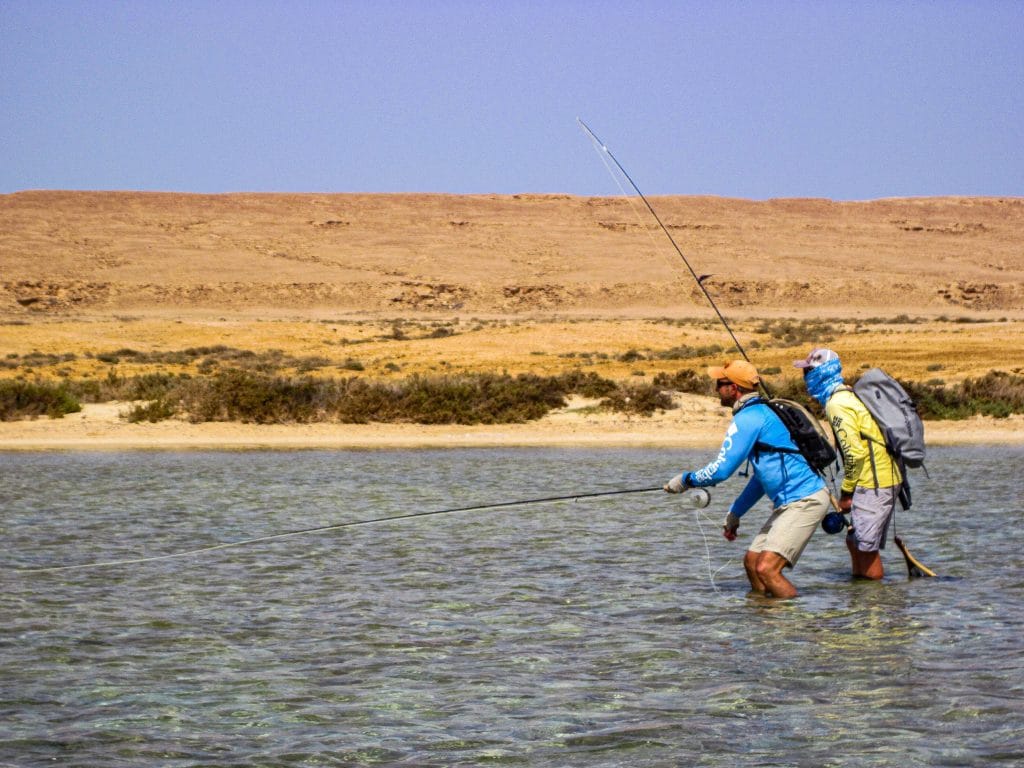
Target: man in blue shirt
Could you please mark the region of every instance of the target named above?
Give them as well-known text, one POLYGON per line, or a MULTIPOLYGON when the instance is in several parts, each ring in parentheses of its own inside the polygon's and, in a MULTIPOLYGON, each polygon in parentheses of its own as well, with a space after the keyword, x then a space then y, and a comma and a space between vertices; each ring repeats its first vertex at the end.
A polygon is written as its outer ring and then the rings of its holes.
POLYGON ((735 540, 741 517, 763 496, 768 496, 773 507, 771 516, 751 543, 743 561, 753 592, 777 598, 794 598, 798 591, 783 573, 783 569, 795 565, 807 543, 829 509, 830 495, 823 480, 798 452, 784 424, 763 402, 758 392, 759 378, 756 368, 747 361, 739 360, 708 369, 723 406, 731 407, 734 414, 717 457, 701 469, 677 475, 664 486, 666 492, 679 493, 691 487, 713 486, 727 479, 748 460, 752 471, 749 481, 731 506, 725 521, 723 534, 728 541, 735 540))

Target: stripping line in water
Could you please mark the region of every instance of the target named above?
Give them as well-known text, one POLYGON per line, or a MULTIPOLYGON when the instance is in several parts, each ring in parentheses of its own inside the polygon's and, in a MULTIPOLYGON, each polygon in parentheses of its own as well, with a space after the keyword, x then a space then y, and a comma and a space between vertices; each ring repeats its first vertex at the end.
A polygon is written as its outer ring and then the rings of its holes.
MULTIPOLYGON (((269 535, 155 556, 138 558, 34 568, 23 568, 11 569, 17 573, 39 573, 122 566, 190 556, 291 537, 325 532, 350 527, 444 514, 494 509, 535 504, 568 501, 617 495, 645 493, 664 490, 662 486, 655 487, 586 493, 476 505, 347 522, 269 535)), ((695 503, 705 507, 710 497, 706 491, 695 503)))
MULTIPOLYGON (((716 569, 712 571, 712 558, 709 540, 701 521, 702 514, 706 515, 701 506, 695 510, 695 521, 704 543, 705 553, 709 579, 711 586, 717 595, 722 593, 718 587, 715 580, 719 573, 731 564, 729 560, 716 569)), ((710 523, 711 518, 707 518, 710 523)))

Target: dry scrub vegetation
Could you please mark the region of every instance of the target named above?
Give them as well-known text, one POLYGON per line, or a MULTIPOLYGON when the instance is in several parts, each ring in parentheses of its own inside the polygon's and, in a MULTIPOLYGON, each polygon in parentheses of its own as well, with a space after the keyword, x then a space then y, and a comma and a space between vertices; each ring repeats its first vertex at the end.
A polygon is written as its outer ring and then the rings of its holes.
MULTIPOLYGON (((233 419, 262 422, 394 420, 422 423, 535 419, 575 394, 631 415, 668 407, 683 392, 708 393, 704 367, 737 355, 730 339, 661 233, 624 198, 581 198, 563 195, 213 195, 65 192, 26 192, 0 196, 0 385, 3 419, 73 411, 81 403, 131 400, 133 419, 233 419)), ((850 379, 877 365, 912 386, 927 413, 946 417, 1017 412, 1024 351, 1024 199, 1014 198, 911 198, 857 202, 665 197, 652 202, 699 272, 746 350, 777 392, 802 392, 792 362, 814 345, 827 344, 840 352, 850 379)))
MULTIPOLYGON (((583 319, 451 318, 306 321, 247 321, 167 322, 139 319, 87 322, 66 320, 0 325, 0 337, 9 351, 0 363, 0 413, 5 419, 73 411, 77 402, 136 401, 128 419, 153 421, 177 417, 197 421, 237 421, 257 423, 306 423, 310 422, 505 423, 536 419, 563 405, 572 393, 599 400, 602 408, 641 415, 672 407, 672 397, 679 392, 711 394, 703 369, 738 354, 717 318, 583 319), (134 346, 114 346, 128 338, 134 346)), ((962 418, 980 413, 1001 416, 1024 411, 1024 368, 1016 364, 1024 350, 1020 323, 1004 319, 980 321, 964 317, 925 319, 900 316, 852 321, 774 318, 738 322, 733 329, 776 393, 803 400, 803 387, 791 363, 813 345, 830 345, 842 354, 850 381, 867 367, 882 366, 909 385, 926 418, 962 418)))

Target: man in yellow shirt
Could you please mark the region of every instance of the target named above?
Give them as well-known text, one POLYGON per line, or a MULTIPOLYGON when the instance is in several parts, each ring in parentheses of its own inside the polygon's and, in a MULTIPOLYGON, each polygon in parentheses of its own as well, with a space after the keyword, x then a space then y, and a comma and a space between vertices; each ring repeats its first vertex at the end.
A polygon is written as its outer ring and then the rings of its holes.
POLYGON ((900 471, 887 452, 883 435, 865 406, 843 380, 841 364, 838 354, 827 348, 814 348, 804 360, 796 361, 794 366, 802 369, 808 392, 824 407, 827 418, 835 433, 844 464, 844 475, 839 502, 840 510, 851 515, 852 525, 846 541, 850 553, 853 576, 876 580, 883 578, 884 570, 880 555, 895 511, 901 479, 900 471))

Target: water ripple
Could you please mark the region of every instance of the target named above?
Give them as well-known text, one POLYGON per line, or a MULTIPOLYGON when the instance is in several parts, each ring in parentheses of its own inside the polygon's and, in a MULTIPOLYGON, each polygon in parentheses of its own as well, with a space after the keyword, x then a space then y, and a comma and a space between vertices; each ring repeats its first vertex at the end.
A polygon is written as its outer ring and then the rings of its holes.
POLYGON ((11 569, 144 557, 346 521, 552 495, 652 485, 704 456, 685 452, 530 450, 262 453, 0 454, 6 493, 0 610, 0 765, 67 766, 540 766, 737 766, 1014 765, 1024 760, 1019 734, 1024 698, 1022 537, 1013 517, 1024 489, 1020 448, 933 449, 931 476, 978 478, 969 485, 918 480, 915 509, 897 518, 897 530, 942 578, 908 581, 894 548, 884 552, 889 575, 882 584, 850 582, 841 538, 817 534, 793 576, 803 595, 797 601, 775 602, 748 597, 741 564, 742 542, 730 545, 717 536, 717 522, 740 481, 719 489, 703 521, 668 495, 636 495, 429 517, 333 531, 123 567, 26 574, 11 569))

